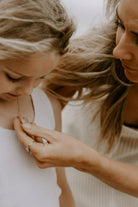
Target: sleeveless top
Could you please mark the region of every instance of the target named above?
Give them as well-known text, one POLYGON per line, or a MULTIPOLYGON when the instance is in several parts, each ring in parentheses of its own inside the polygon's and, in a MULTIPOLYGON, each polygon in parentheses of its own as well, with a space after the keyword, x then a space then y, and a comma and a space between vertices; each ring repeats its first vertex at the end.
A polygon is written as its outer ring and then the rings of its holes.
MULTIPOLYGON (((55 168, 42 169, 38 168, 33 158, 24 148, 18 140, 16 134, 14 130, 10 130, 0 127, 0 155, 1 153, 0 160, 0 207, 39 207, 37 206, 44 207, 59 207, 59 198, 61 191, 57 184, 57 180, 55 168)), ((43 127, 50 129, 54 129, 55 125, 55 121, 52 106, 48 98, 44 92, 39 89, 34 89, 32 96, 32 100, 34 108, 35 114, 35 123, 43 127)))
MULTIPOLYGON (((74 197, 76 203, 76 207, 128 207, 132 206, 134 207, 138 207, 138 198, 132 196, 119 191, 109 186, 91 175, 86 173, 80 172, 72 168, 67 168, 66 171, 67 178, 74 196, 74 197)), ((95 148, 95 144, 97 140, 100 130, 99 122, 98 119, 93 122, 91 122, 92 117, 97 107, 96 105, 91 106, 91 109, 86 108, 82 105, 75 105, 71 106, 69 105, 64 109, 62 117, 63 129, 64 132, 74 136, 93 148, 95 148)), ((138 165, 138 130, 129 127, 123 126, 121 135, 116 142, 109 154, 104 154, 106 143, 102 143, 102 147, 99 149, 100 153, 112 159, 136 165, 138 165)))

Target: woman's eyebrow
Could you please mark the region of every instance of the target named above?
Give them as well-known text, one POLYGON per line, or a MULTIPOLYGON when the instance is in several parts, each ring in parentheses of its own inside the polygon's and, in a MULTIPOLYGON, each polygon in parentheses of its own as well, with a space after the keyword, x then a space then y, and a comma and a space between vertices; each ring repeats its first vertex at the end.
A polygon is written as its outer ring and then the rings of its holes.
POLYGON ((122 21, 118 13, 118 6, 116 9, 116 15, 118 19, 122 22, 122 21))
MULTIPOLYGON (((118 6, 116 9, 116 15, 118 19, 119 19, 122 24, 123 22, 118 13, 118 6)), ((132 35, 133 33, 137 38, 138 36, 138 32, 131 31, 132 35)))

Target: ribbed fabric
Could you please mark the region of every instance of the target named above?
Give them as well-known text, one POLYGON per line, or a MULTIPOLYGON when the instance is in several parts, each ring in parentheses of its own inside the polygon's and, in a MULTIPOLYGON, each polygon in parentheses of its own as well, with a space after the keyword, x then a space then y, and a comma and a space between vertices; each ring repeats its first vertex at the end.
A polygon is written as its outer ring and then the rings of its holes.
MULTIPOLYGON (((91 175, 84 173, 78 171, 72 168, 66 168, 67 177, 76 202, 76 207, 130 207, 130 206, 134 207, 138 207, 138 199, 134 197, 116 190, 104 183, 99 180, 91 175)), ((92 115, 95 111, 96 105, 89 110, 85 108, 80 105, 76 106, 68 106, 63 110, 63 130, 64 132, 74 136, 94 148, 99 134, 100 128, 98 118, 95 122, 91 123, 92 115)), ((133 164, 138 165, 138 130, 133 129, 125 126, 123 126, 122 132, 120 137, 116 141, 115 145, 110 153, 105 156, 107 156, 115 160, 116 160, 133 164)), ((106 143, 103 143, 99 153, 104 154, 106 143)))
MULTIPOLYGON (((43 169, 38 168, 32 156, 26 151, 22 145, 18 140, 16 134, 14 130, 10 130, 0 127, 0 154, 1 152, 0 161, 0 207, 59 207, 59 198, 61 191, 57 184, 57 180, 55 168, 43 169)), ((35 114, 35 118, 36 124, 40 124, 40 126, 49 128, 54 129, 55 124, 53 110, 50 102, 48 98, 45 93, 37 89, 36 88, 32 94, 32 99, 34 106, 35 114)))

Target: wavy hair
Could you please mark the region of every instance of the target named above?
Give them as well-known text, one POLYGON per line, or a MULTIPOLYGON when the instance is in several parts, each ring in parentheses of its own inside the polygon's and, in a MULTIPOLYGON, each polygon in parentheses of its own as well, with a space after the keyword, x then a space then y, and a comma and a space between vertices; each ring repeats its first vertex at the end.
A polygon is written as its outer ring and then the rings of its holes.
POLYGON ((26 56, 33 53, 40 52, 44 52, 52 50, 56 50, 58 54, 64 54, 70 38, 75 28, 72 19, 69 17, 60 1, 58 0, 1 0, 0 3, 0 58, 1 60, 9 58, 16 58, 26 56))
MULTIPOLYGON (((72 89, 79 92, 75 100, 83 100, 85 104, 88 103, 90 108, 93 101, 96 100, 100 101, 100 106, 97 112, 100 116, 100 120, 101 132, 99 138, 98 147, 103 140, 105 140, 108 142, 107 153, 111 150, 116 139, 120 135, 123 123, 123 110, 130 86, 131 85, 124 75, 122 66, 119 60, 115 59, 113 56, 113 50, 115 46, 116 33, 117 27, 115 23, 116 21, 116 16, 115 9, 119 1, 109 0, 106 3, 106 11, 107 18, 105 18, 103 23, 99 24, 91 29, 91 31, 86 35, 77 39, 72 40, 69 50, 64 56, 61 63, 57 69, 51 73, 47 79, 46 86, 50 91, 52 87, 52 84, 57 87, 63 86, 67 89, 72 89), (85 88, 85 94, 83 92, 85 88)), ((57 96, 65 101, 72 100, 72 98, 67 98, 65 93, 64 98, 61 94, 57 96)), ((53 91, 54 95, 56 93, 53 91)))

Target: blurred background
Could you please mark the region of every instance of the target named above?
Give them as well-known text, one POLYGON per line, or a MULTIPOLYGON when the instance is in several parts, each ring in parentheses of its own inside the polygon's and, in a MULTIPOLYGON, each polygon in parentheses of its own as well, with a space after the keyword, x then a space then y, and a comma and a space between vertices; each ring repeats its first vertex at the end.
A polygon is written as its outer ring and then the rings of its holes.
POLYGON ((103 1, 105 0, 62 0, 63 2, 63 3, 71 16, 73 16, 73 18, 75 21, 77 25, 77 31, 75 34, 75 36, 78 36, 85 32, 92 24, 96 22, 101 18, 102 18, 103 10, 103 1))
MULTIPOLYGON (((73 38, 78 37, 83 34, 95 24, 102 19, 103 19, 103 4, 104 0, 61 0, 68 11, 68 12, 73 18, 77 26, 77 28, 76 32, 73 36, 73 38)), ((62 112, 62 131, 69 134, 76 136, 74 137, 79 137, 78 135, 79 131, 73 126, 79 125, 79 122, 75 123, 76 122, 75 115, 76 109, 72 106, 78 104, 78 101, 77 103, 72 102, 74 103, 69 103, 64 109, 62 112)), ((82 117, 80 117, 80 120, 84 118, 82 117)))

